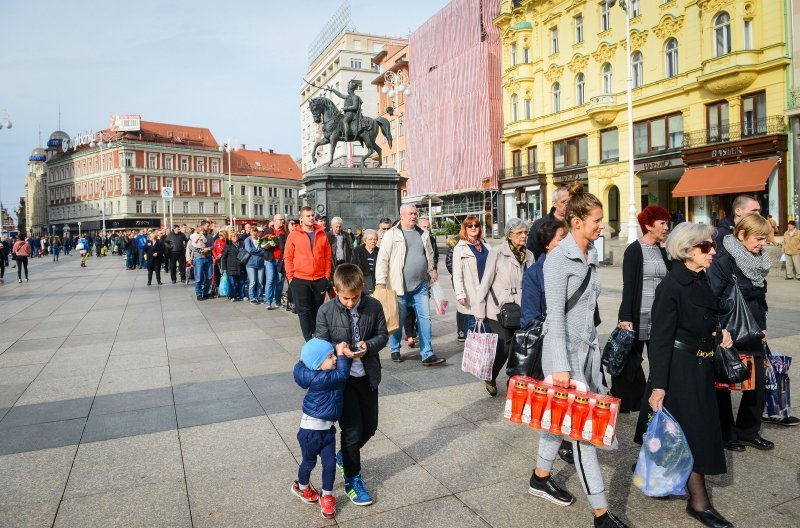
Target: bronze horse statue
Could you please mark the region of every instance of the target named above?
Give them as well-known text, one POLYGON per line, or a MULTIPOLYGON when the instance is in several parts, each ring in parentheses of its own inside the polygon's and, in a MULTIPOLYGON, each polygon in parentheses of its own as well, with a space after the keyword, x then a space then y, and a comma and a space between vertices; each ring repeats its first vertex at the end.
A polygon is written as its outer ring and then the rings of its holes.
POLYGON ((376 151, 378 156, 378 166, 381 166, 381 150, 376 141, 379 128, 391 148, 392 144, 392 139, 389 121, 381 117, 373 118, 362 116, 359 122, 353 124, 357 131, 355 136, 345 137, 342 113, 330 99, 323 97, 316 97, 309 100, 309 108, 315 123, 323 122, 323 137, 314 144, 312 151, 312 162, 317 163, 316 153, 319 146, 327 144, 331 144, 329 166, 333 162, 336 146, 339 141, 359 141, 362 146, 367 148, 367 152, 361 159, 361 165, 376 151))

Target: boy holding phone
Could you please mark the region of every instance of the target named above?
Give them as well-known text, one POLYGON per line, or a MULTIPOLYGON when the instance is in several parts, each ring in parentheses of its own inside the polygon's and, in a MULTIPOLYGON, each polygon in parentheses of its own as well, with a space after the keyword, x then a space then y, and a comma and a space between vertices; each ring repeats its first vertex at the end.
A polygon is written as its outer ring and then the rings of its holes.
POLYGON ((367 295, 362 295, 364 284, 363 274, 357 266, 346 263, 338 266, 334 274, 334 286, 337 295, 319 309, 316 324, 316 337, 335 344, 342 349, 344 355, 352 359, 349 376, 345 385, 343 410, 340 420, 340 450, 336 455, 336 463, 345 480, 345 491, 353 504, 364 506, 373 503, 372 498, 366 490, 361 475, 361 460, 360 451, 377 430, 378 420, 378 386, 381 379, 380 350, 384 348, 388 340, 388 336, 384 314, 380 302, 367 295))

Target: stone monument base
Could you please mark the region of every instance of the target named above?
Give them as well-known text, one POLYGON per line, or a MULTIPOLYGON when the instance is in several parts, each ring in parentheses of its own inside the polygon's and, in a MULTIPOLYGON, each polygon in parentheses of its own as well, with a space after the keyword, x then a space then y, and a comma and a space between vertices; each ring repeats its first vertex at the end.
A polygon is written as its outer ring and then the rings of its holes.
POLYGON ((306 173, 301 181, 306 191, 303 201, 318 213, 326 214, 330 226, 330 220, 337 216, 343 218, 343 228, 362 229, 377 229, 379 220, 385 216, 394 220, 398 218, 400 204, 400 185, 405 179, 392 169, 378 168, 355 168, 322 166, 314 169, 306 173))

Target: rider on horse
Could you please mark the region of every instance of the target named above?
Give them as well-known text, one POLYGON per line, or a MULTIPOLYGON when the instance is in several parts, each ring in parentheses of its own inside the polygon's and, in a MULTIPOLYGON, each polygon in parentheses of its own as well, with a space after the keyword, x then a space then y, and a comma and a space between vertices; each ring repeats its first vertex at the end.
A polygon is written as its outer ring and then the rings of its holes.
POLYGON ((351 80, 348 84, 348 95, 344 95, 329 85, 326 89, 330 92, 344 99, 343 114, 344 132, 345 140, 349 141, 355 139, 359 131, 361 116, 362 99, 354 93, 358 84, 356 80, 351 80), (351 123, 354 123, 351 128, 351 123))

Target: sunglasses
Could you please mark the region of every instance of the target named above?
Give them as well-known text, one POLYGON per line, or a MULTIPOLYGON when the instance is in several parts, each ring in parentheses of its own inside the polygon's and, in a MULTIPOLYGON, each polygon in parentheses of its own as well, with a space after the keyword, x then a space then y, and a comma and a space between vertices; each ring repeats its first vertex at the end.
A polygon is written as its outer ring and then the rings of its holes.
POLYGON ((701 253, 708 254, 712 249, 716 250, 716 243, 713 241, 704 241, 693 246, 700 249, 701 253))
POLYGON ((470 224, 465 224, 465 227, 468 228, 480 228, 481 226, 480 224, 476 223, 468 223, 470 224))

